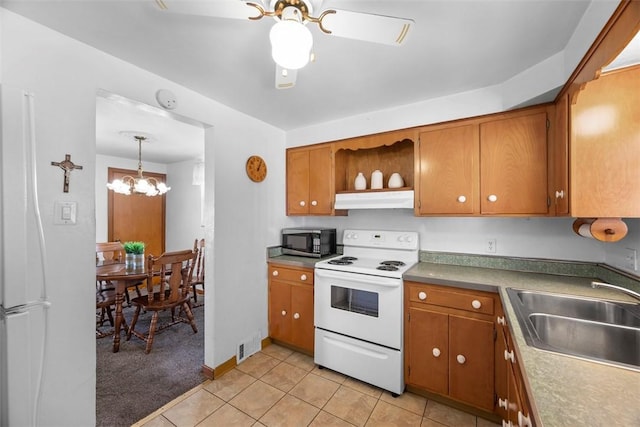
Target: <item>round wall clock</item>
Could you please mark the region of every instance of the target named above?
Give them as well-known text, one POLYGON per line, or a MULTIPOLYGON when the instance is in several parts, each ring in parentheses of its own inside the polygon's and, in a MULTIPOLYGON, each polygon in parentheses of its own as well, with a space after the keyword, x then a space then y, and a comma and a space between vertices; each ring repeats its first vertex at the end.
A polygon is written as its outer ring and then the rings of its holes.
POLYGON ((256 182, 260 182, 264 180, 266 176, 267 172, 267 166, 265 161, 259 156, 255 155, 249 157, 246 163, 246 172, 248 176, 252 181, 256 182))

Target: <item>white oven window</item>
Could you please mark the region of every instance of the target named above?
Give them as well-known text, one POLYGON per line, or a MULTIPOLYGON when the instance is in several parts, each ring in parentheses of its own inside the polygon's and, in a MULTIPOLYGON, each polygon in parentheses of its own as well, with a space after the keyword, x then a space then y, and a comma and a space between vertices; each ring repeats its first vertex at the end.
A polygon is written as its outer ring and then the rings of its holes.
POLYGON ((331 285, 331 307, 338 309, 361 314, 377 318, 379 311, 378 293, 373 292, 331 285))

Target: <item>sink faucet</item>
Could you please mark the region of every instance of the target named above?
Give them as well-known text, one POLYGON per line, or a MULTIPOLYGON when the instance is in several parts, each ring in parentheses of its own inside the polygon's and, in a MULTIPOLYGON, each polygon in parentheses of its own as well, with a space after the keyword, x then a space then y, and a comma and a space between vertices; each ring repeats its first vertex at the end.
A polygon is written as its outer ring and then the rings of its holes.
POLYGON ((608 288, 620 291, 640 301, 640 293, 634 291, 626 288, 606 283, 594 281, 591 284, 592 288, 608 288))

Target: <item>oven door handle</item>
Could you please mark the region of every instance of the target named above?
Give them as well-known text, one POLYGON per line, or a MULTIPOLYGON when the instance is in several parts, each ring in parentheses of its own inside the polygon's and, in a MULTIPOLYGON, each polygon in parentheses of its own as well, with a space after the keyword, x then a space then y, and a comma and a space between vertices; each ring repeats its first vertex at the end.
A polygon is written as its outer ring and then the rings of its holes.
POLYGON ((320 278, 337 279, 361 283, 369 285, 374 285, 388 287, 398 287, 402 283, 401 279, 384 277, 372 275, 366 275, 355 273, 345 273, 335 272, 331 270, 324 270, 315 268, 315 275, 320 278))

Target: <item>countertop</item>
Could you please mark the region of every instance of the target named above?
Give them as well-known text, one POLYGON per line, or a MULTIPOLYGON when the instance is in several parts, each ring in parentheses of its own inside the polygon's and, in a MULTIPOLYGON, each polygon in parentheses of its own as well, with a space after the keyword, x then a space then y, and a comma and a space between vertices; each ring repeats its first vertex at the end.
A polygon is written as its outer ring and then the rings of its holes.
POLYGON ((583 360, 540 350, 527 345, 506 292, 507 287, 595 297, 631 302, 636 302, 624 294, 607 289, 592 289, 589 283, 596 278, 512 271, 487 268, 420 262, 403 275, 405 280, 494 292, 499 292, 515 346, 517 358, 521 363, 527 389, 533 408, 534 418, 539 426, 640 426, 640 372, 583 360))
POLYGON ((332 254, 321 258, 304 257, 291 255, 279 255, 268 257, 267 261, 270 263, 275 263, 297 267, 314 268, 316 262, 335 257, 338 255, 336 254, 332 254))

